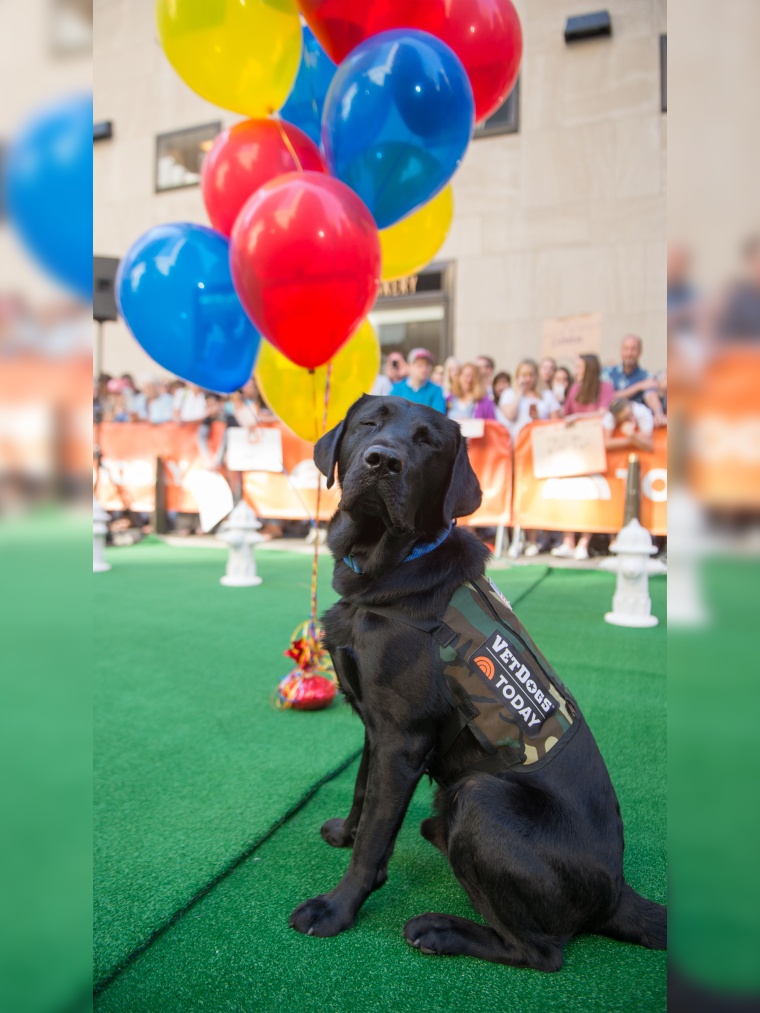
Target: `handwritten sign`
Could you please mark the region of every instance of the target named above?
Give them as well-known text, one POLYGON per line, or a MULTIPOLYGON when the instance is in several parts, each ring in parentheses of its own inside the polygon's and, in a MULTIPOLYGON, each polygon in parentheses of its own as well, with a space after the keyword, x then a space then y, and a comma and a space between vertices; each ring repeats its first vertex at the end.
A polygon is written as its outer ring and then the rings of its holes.
POLYGON ((555 358, 558 362, 572 362, 574 356, 581 354, 600 354, 601 344, 602 322, 601 313, 595 312, 549 319, 544 322, 542 333, 542 356, 555 358))
POLYGON ((606 454, 603 431, 600 418, 576 421, 567 427, 564 423, 531 427, 534 478, 539 479, 596 474, 606 472, 606 454))
POLYGON ((281 473, 283 469, 282 433, 277 429, 257 427, 249 430, 241 427, 228 429, 227 434, 226 467, 231 471, 246 471, 281 473))
POLYGON ((460 429, 463 437, 469 439, 476 439, 484 437, 485 427, 485 419, 463 419, 459 420, 460 429))
POLYGON ((208 532, 230 513, 234 505, 233 495, 230 486, 223 476, 215 472, 204 469, 197 469, 189 473, 184 480, 183 485, 193 496, 198 506, 200 526, 203 532, 208 532))

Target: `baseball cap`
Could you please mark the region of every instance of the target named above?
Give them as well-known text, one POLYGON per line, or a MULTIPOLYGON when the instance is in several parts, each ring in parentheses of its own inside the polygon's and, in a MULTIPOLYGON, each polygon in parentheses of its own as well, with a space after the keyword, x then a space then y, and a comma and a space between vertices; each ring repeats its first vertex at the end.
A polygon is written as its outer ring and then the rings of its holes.
POLYGON ((431 352, 424 348, 418 347, 411 350, 408 357, 408 361, 412 363, 418 358, 424 358, 433 363, 433 356, 431 352))

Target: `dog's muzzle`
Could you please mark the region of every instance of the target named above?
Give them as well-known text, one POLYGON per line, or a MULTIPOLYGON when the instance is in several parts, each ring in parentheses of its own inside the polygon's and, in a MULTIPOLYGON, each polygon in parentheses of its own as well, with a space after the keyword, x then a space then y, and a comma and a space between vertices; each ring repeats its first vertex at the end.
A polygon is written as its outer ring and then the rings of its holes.
POLYGON ((389 477, 400 474, 403 470, 404 466, 402 459, 390 449, 380 445, 373 445, 364 452, 363 459, 366 466, 376 477, 389 477))
POLYGON ((418 496, 412 499, 408 480, 410 475, 405 458, 396 449, 383 444, 376 443, 369 446, 356 455, 343 480, 340 508, 349 512, 358 507, 369 513, 375 513, 385 518, 387 526, 397 534, 408 533, 414 530, 418 496))

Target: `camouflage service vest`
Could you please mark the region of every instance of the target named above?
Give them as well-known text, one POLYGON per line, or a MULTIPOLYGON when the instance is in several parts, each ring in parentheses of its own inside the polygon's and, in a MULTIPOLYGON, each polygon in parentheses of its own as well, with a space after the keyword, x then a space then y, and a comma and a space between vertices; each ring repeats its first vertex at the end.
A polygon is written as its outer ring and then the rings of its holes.
POLYGON ((385 607, 363 606, 369 610, 430 633, 438 643, 446 685, 452 699, 452 711, 440 732, 437 752, 442 755, 448 752, 464 729, 468 728, 489 755, 467 768, 493 773, 513 767, 543 765, 567 742, 582 720, 577 704, 534 643, 497 587, 486 576, 458 587, 440 620, 427 622, 410 619, 397 610, 385 607))

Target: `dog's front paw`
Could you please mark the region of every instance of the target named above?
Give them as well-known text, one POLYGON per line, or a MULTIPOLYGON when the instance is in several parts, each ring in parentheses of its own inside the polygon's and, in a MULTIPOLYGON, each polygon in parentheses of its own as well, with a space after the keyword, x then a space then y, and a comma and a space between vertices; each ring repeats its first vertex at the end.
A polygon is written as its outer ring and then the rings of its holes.
POLYGON ((338 903, 327 895, 323 894, 306 901, 297 907, 290 916, 289 925, 304 934, 325 937, 333 936, 350 927, 354 919, 341 909, 338 903))
POLYGON ((346 820, 339 818, 333 818, 324 823, 320 831, 321 835, 326 842, 333 847, 339 848, 344 847, 353 847, 357 827, 348 825, 346 820))

